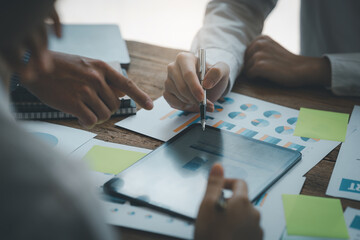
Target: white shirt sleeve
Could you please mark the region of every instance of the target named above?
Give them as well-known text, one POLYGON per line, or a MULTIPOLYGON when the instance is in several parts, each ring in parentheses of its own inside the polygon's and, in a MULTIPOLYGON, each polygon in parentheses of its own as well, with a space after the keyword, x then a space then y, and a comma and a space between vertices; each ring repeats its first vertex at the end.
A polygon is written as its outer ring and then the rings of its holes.
POLYGON ((225 95, 231 90, 234 83, 241 70, 243 63, 243 55, 248 44, 257 36, 262 32, 264 21, 267 16, 275 6, 277 0, 212 0, 207 6, 203 26, 199 31, 195 37, 192 44, 191 51, 196 53, 197 49, 202 48, 207 49, 207 61, 210 65, 219 62, 226 62, 230 68, 230 80, 227 89, 224 93, 225 95))
POLYGON ((360 96, 360 53, 347 53, 345 54, 326 54, 325 56, 329 59, 331 66, 331 89, 333 93, 337 95, 350 96, 360 96))

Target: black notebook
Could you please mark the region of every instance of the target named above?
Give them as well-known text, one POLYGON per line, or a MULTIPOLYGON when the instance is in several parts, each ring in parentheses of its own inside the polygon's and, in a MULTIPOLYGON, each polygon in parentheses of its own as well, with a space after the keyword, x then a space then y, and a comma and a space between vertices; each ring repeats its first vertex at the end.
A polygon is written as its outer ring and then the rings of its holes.
MULTIPOLYGON (((17 86, 13 86, 11 93, 12 107, 14 114, 14 118, 21 120, 29 120, 52 119, 67 119, 76 118, 74 115, 67 113, 62 112, 51 107, 43 103, 35 96, 26 89, 18 84, 15 85, 17 86)), ((121 99, 120 108, 111 116, 118 116, 131 115, 136 114, 136 103, 131 99, 121 99)), ((125 69, 121 69, 124 76, 127 76, 125 69)), ((12 79, 12 83, 16 83, 16 81, 12 79)))

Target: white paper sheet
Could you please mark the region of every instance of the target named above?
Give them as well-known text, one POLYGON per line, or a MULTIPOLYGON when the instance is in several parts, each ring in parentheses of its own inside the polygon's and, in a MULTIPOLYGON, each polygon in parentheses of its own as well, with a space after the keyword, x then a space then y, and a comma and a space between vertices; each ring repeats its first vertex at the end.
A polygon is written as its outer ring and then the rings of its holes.
MULTIPOLYGON (((282 146, 298 150, 303 154, 303 160, 291 171, 297 171, 299 175, 305 174, 334 148, 340 143, 332 141, 303 138, 293 135, 299 111, 235 93, 229 93, 224 101, 217 101, 214 107, 220 110, 213 113, 207 113, 207 124, 213 126, 229 131, 282 146)), ((199 122, 199 114, 189 114, 182 111, 172 109, 167 103, 163 97, 155 101, 153 111, 140 110, 136 115, 127 118, 115 124, 116 125, 151 137, 166 141, 193 123, 199 122)))
POLYGON ((348 232, 350 236, 350 240, 360 240, 360 210, 349 207, 347 207, 344 213, 344 217, 348 228, 348 232))
POLYGON ((39 121, 19 121, 19 123, 24 129, 32 134, 37 138, 43 141, 55 150, 59 151, 67 155, 69 154, 97 135, 83 130, 76 129, 55 124, 39 121))
POLYGON ((139 207, 132 206, 127 202, 124 204, 118 204, 110 202, 102 201, 102 205, 104 208, 107 223, 117 226, 119 226, 145 231, 160 234, 185 239, 192 239, 194 231, 194 224, 181 219, 175 218, 163 213, 158 212, 150 209, 139 207))
POLYGON ((345 198, 360 201, 360 134, 360 106, 355 106, 352 114, 350 120, 346 138, 345 142, 342 145, 334 168, 327 190, 326 194, 332 196, 345 198))

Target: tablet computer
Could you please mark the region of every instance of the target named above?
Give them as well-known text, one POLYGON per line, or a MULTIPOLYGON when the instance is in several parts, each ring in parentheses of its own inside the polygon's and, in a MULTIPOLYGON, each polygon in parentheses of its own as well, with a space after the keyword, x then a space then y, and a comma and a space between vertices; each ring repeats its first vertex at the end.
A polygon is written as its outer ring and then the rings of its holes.
POLYGON ((209 126, 203 131, 200 124, 193 124, 186 129, 121 173, 104 185, 104 190, 107 194, 127 199, 131 202, 147 206, 190 219, 195 219, 205 191, 209 172, 214 163, 220 163, 224 168, 226 178, 239 178, 247 181, 250 201, 254 201, 301 159, 301 153, 297 151, 250 138, 209 126))

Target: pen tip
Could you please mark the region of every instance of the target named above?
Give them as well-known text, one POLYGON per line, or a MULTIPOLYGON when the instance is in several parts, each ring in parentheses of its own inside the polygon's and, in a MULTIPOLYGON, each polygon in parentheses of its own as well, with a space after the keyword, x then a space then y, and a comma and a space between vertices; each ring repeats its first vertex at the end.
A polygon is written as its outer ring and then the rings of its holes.
POLYGON ((202 130, 205 131, 205 123, 206 125, 205 121, 202 121, 202 130))

